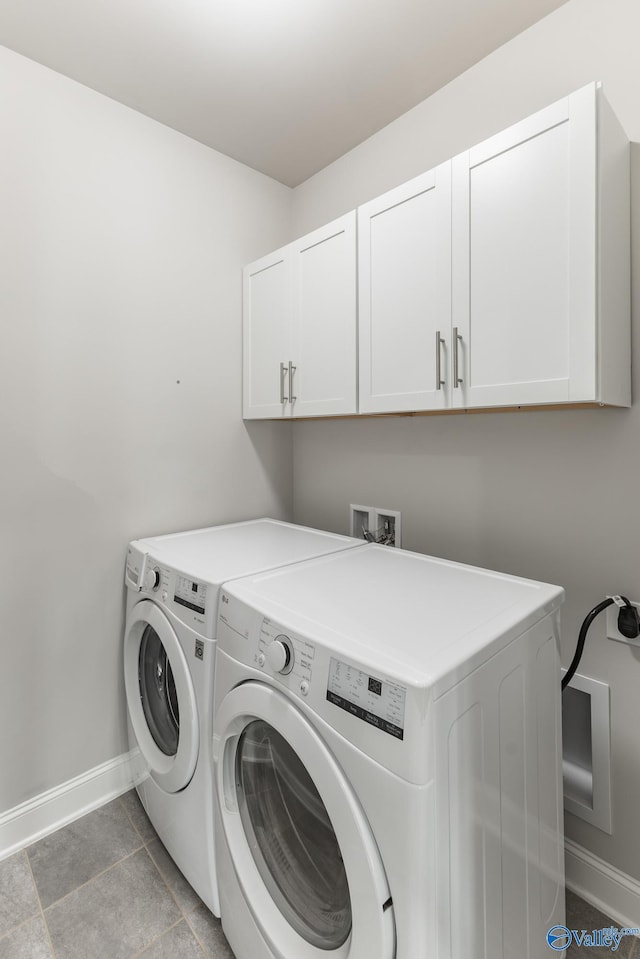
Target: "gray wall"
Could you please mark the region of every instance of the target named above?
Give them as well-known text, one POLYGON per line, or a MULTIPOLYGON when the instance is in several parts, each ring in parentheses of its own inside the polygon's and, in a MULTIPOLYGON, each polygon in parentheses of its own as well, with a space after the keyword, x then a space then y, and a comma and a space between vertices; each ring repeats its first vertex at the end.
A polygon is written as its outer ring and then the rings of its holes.
POLYGON ((0 211, 0 315, 3 329, 0 353, 0 525, 2 545, 0 565, 2 688, 0 699, 0 813, 127 750, 121 664, 123 575, 126 544, 133 537, 265 514, 288 519, 291 509, 291 429, 271 424, 245 428, 241 418, 241 265, 285 241, 290 230, 291 192, 283 186, 81 86, 0 47, 0 211))
MULTIPOLYGON (((570 661, 581 620, 591 607, 614 590, 640 601, 638 476, 640 472, 640 404, 627 411, 606 410, 483 414, 379 420, 305 422, 294 425, 294 513, 295 521, 346 532, 349 501, 402 510, 404 547, 556 583, 567 589, 563 618, 563 660, 570 661)), ((599 78, 631 141, 640 141, 640 58, 636 47, 640 31, 640 7, 635 0, 573 0, 495 52, 426 101, 294 191, 294 233, 300 235, 442 161, 587 82, 599 78)), ((620 869, 640 880, 640 832, 636 823, 640 795, 640 659, 637 650, 605 640, 603 616, 592 627, 581 671, 612 686, 613 836, 568 815, 566 835, 620 869)), ((632 148, 633 239, 640 237, 640 147, 632 148)), ((640 252, 636 241, 633 262, 633 317, 640 316, 640 252)), ((634 320, 634 396, 640 395, 640 333, 634 320)))

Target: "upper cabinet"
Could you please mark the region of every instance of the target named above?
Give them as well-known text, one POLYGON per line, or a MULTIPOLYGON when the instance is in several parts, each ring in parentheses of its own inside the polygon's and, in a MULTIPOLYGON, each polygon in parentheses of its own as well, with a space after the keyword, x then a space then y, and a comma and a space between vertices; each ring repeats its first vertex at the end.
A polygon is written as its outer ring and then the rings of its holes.
POLYGON ((243 414, 245 418, 274 418, 282 416, 287 407, 289 373, 287 365, 292 354, 292 255, 288 246, 246 267, 243 273, 243 414))
POLYGON ((630 405, 629 303, 630 291, 629 242, 629 168, 627 140, 594 83, 461 155, 452 161, 452 406, 481 407, 587 402, 630 405))
POLYGON ((359 383, 358 411, 363 414, 570 404, 630 405, 630 205, 629 144, 598 85, 593 83, 419 177, 358 209, 358 359, 355 355, 355 213, 347 216, 245 269, 245 418, 355 413, 355 382, 359 383))
POLYGON ((359 324, 359 408, 361 413, 444 409, 450 404, 450 379, 446 372, 451 316, 451 164, 447 163, 370 202, 358 210, 359 324))
POLYGON ((285 418, 356 413, 356 240, 355 211, 245 268, 243 280, 243 414, 245 418, 285 418))

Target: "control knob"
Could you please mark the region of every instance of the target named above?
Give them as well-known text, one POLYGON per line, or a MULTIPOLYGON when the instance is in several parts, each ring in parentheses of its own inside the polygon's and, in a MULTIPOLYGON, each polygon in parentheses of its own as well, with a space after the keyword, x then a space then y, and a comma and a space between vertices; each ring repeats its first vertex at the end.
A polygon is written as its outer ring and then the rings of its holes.
POLYGON ((276 638, 266 649, 266 659, 269 666, 274 672, 282 673, 286 673, 290 672, 293 665, 293 661, 292 650, 287 637, 282 636, 276 638))
POLYGON ((160 584, 160 573, 159 568, 155 567, 146 569, 144 575, 144 586, 146 589, 157 590, 160 584))

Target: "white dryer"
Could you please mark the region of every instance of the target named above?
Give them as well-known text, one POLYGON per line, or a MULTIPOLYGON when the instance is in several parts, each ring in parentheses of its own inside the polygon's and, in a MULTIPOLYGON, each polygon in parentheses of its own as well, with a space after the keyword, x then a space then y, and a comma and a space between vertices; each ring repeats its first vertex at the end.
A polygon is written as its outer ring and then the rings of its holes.
POLYGON ((138 540, 129 545, 126 564, 127 604, 124 644, 124 670, 130 743, 135 760, 137 790, 147 814, 170 855, 209 909, 219 916, 219 902, 215 870, 211 747, 216 628, 220 583, 238 577, 365 544, 351 538, 266 519, 138 540))
POLYGON ((558 608, 564 596, 560 588, 379 546, 370 546, 224 585, 219 618, 213 744, 216 790, 216 838, 222 925, 237 959, 519 959, 547 959, 547 930, 564 919, 558 608))

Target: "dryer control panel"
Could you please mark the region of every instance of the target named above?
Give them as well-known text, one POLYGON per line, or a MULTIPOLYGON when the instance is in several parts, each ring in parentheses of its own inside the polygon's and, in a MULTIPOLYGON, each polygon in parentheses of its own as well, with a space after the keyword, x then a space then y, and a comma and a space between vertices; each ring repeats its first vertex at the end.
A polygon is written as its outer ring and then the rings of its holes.
POLYGON ((330 659, 327 689, 327 700, 373 726, 399 739, 404 739, 404 728, 406 688, 398 684, 374 677, 352 664, 332 656, 330 659))

